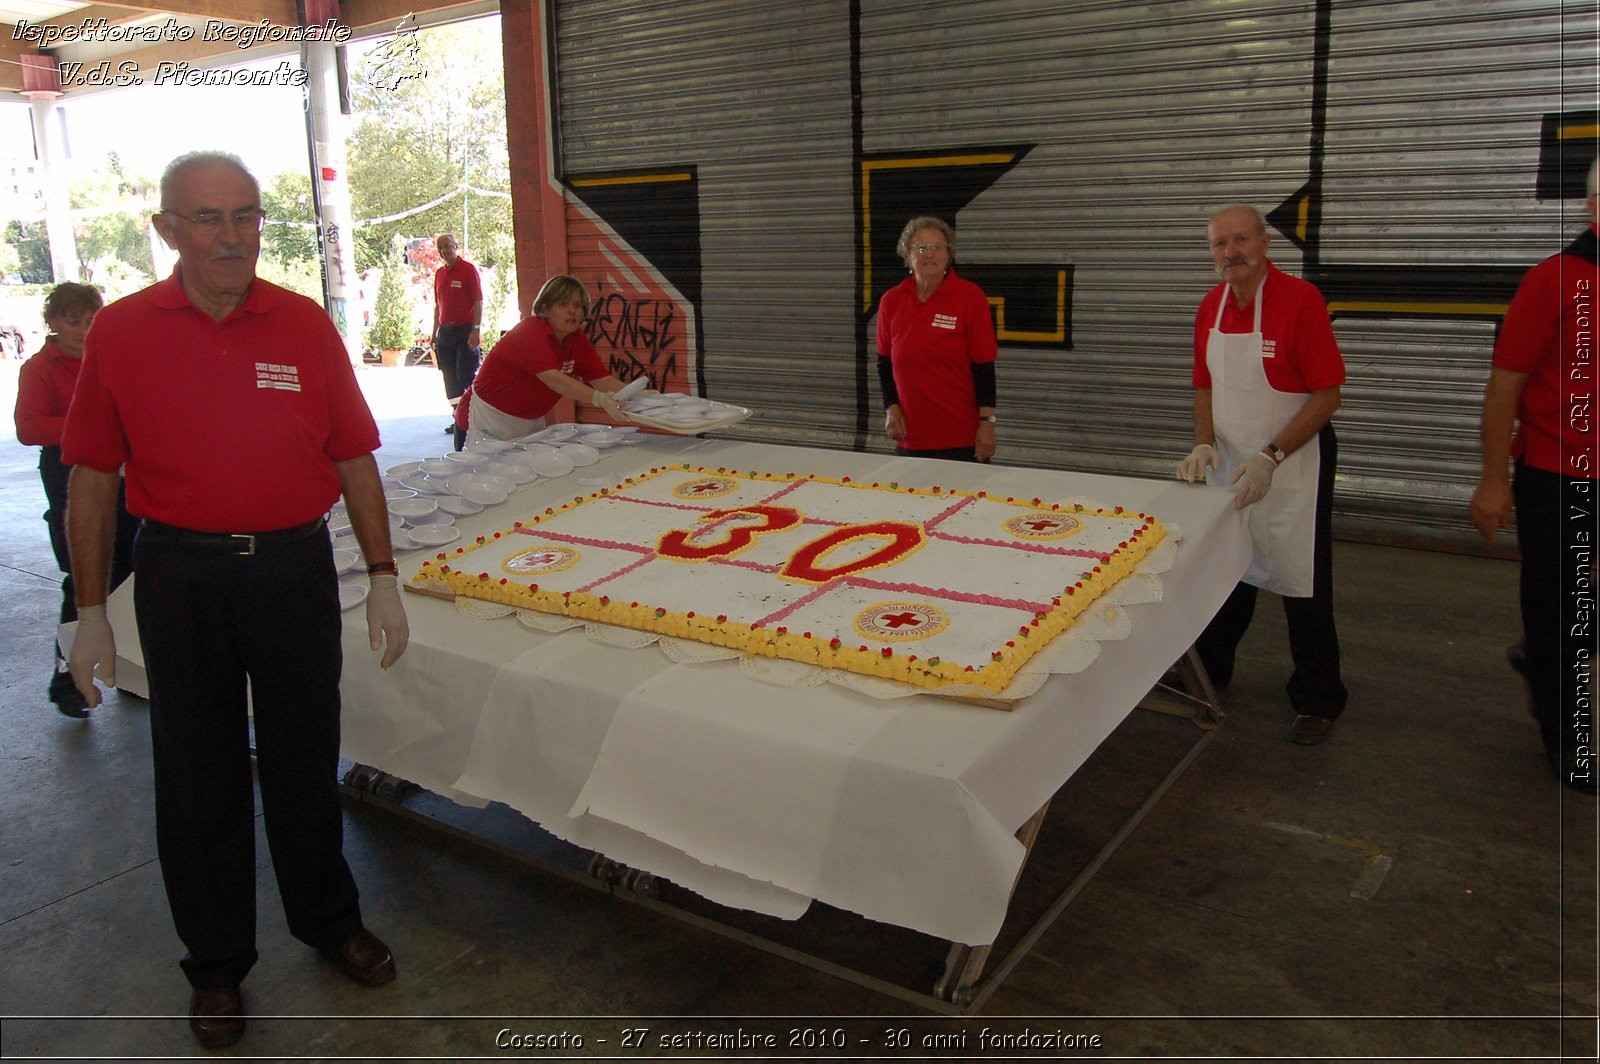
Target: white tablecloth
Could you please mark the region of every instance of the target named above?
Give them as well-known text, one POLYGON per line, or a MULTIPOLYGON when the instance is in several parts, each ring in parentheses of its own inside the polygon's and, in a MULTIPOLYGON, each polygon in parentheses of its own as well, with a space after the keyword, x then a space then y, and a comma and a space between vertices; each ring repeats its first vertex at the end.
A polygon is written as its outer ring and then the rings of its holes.
MULTIPOLYGON (((504 801, 561 838, 679 883, 724 904, 795 918, 812 899, 970 945, 994 940, 1025 852, 1013 834, 1072 774, 1191 643, 1248 565, 1249 543, 1229 492, 1204 486, 712 441, 662 440, 608 451, 600 464, 577 472, 618 481, 639 469, 666 462, 933 484, 1045 499, 1085 498, 1151 512, 1184 534, 1176 565, 1162 577, 1164 601, 1131 606, 1132 637, 1103 644, 1099 658, 1082 673, 1055 676, 1009 713, 925 695, 883 702, 830 684, 794 690, 747 679, 734 661, 676 666, 654 646, 633 650, 596 644, 579 629, 555 635, 537 634, 512 619, 463 619, 449 602, 407 594, 412 644, 402 660, 385 674, 368 648, 362 609, 346 613, 344 754, 461 801, 504 801)), ((467 537, 498 530, 582 491, 574 476, 527 485, 505 505, 457 522, 467 537)), ((402 578, 410 575, 428 553, 401 555, 402 578)))

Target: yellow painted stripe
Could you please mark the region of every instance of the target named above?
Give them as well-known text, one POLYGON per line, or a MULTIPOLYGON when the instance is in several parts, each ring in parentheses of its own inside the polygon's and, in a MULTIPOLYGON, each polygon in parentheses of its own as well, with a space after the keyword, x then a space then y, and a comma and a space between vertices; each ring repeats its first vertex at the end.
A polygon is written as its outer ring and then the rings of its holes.
POLYGON ((1298 206, 1297 231, 1298 238, 1304 243, 1307 238, 1309 211, 1309 196, 1302 197, 1298 206))
POLYGON ((1014 153, 990 153, 876 160, 865 160, 861 162, 862 176, 861 202, 863 262, 862 285, 862 312, 871 312, 871 279, 872 271, 870 185, 872 171, 876 170, 947 166, 965 166, 1012 163, 1018 157, 1014 153))
POLYGON ((1557 135, 1560 139, 1589 138, 1600 137, 1600 124, 1590 124, 1586 125, 1561 126, 1557 135))
POLYGON ((1440 315, 1463 314, 1505 316, 1509 304, 1444 303, 1418 303, 1367 301, 1346 302, 1332 302, 1328 304, 1330 312, 1348 311, 1353 312, 1375 312, 1440 315))
POLYGON ((689 171, 669 173, 578 179, 571 182, 574 187, 587 187, 676 182, 692 180, 693 176, 689 171))
POLYGON ((943 156, 862 161, 863 170, 886 169, 896 169, 943 166, 962 166, 1009 163, 1015 160, 1016 153, 989 153, 985 154, 955 155, 943 156))
POLYGON ((996 309, 996 339, 1003 341, 1048 342, 1063 342, 1065 337, 1066 287, 1066 270, 1061 270, 1057 276, 1056 309, 1056 327, 1054 332, 1010 330, 1005 326, 1005 297, 987 296, 988 302, 996 309))

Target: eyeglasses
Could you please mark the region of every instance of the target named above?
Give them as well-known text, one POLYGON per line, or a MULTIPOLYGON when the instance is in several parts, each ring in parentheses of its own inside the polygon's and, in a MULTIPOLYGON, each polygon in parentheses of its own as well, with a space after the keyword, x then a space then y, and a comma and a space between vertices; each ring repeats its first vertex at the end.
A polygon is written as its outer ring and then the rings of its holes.
POLYGON ((932 243, 930 244, 921 244, 915 245, 914 249, 917 254, 925 256, 949 250, 949 245, 945 243, 932 243))
POLYGON ((251 208, 236 210, 229 216, 217 211, 201 211, 191 216, 164 208, 159 213, 173 216, 183 219, 204 232, 214 233, 220 230, 225 223, 230 223, 242 231, 262 231, 266 213, 260 208, 251 208))

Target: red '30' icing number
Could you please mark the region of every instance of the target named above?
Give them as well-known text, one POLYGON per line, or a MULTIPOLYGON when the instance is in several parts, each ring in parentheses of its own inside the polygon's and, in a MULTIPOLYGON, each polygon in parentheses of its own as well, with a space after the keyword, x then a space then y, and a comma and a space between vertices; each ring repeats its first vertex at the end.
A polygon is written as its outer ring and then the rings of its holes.
MULTIPOLYGON (((797 549, 777 574, 782 578, 811 583, 822 583, 859 571, 889 565, 924 544, 922 526, 903 522, 881 521, 838 527, 797 549), (884 538, 888 541, 870 553, 832 568, 818 564, 828 553, 849 542, 870 537, 884 538)), ((750 546, 758 535, 786 530, 802 522, 801 514, 790 508, 757 504, 707 513, 700 519, 711 524, 742 513, 760 517, 760 523, 729 524, 722 540, 704 543, 689 542, 697 530, 673 530, 662 535, 656 549, 661 556, 687 562, 732 556, 750 546)))
POLYGON ((756 504, 732 509, 710 511, 699 520, 708 523, 719 521, 740 514, 754 514, 762 519, 760 524, 737 523, 728 525, 725 539, 713 542, 692 544, 688 541, 698 530, 673 530, 664 534, 658 542, 657 551, 663 556, 680 560, 692 561, 731 556, 747 548, 758 534, 785 530, 797 524, 802 520, 800 513, 791 508, 756 504))

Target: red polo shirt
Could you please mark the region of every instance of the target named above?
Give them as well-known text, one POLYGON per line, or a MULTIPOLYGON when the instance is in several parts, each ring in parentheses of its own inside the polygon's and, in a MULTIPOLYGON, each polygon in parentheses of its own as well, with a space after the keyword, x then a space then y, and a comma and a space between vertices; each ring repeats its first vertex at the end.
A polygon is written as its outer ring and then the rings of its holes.
POLYGON ((907 433, 904 445, 909 450, 933 450, 973 446, 979 424, 971 365, 996 361, 997 347, 992 315, 986 296, 977 285, 957 276, 952 268, 927 302, 918 302, 914 277, 908 277, 881 298, 877 324, 877 351, 890 359, 907 433))
POLYGON ((259 533, 304 524, 327 512, 341 492, 334 464, 370 453, 379 445, 377 427, 357 385, 348 355, 326 312, 313 301, 256 278, 241 306, 219 323, 190 304, 177 270, 167 279, 109 305, 97 315, 87 337, 85 357, 63 437, 63 461, 110 473, 125 464, 129 510, 133 515, 192 530, 259 533))
POLYGON ((1493 366, 1528 375, 1519 400, 1517 433, 1511 452, 1533 467, 1566 476, 1594 479, 1600 475, 1600 419, 1595 406, 1596 382, 1600 377, 1600 357, 1597 353, 1597 325, 1600 321, 1600 266, 1568 250, 1534 266, 1524 277, 1510 305, 1494 349, 1493 366))
POLYGON ((570 334, 558 345, 550 322, 540 317, 528 317, 504 335, 485 358, 472 385, 472 390, 494 408, 514 417, 532 420, 544 416, 561 397, 537 378, 538 374, 553 369, 587 382, 605 377, 608 373, 591 341, 580 330, 570 334))
MULTIPOLYGON (((1254 298, 1263 300, 1262 327, 1263 344, 1272 352, 1262 358, 1267 379, 1273 390, 1289 393, 1311 393, 1345 383, 1346 373, 1323 296, 1312 283, 1285 273, 1269 262, 1267 274, 1254 298)), ((1205 351, 1211 328, 1217 323, 1218 301, 1227 296, 1220 331, 1229 334, 1252 332, 1254 326, 1255 300, 1240 309, 1223 283, 1214 288, 1205 296, 1195 317, 1193 383, 1198 390, 1213 388, 1205 351)))
POLYGON ((34 446, 60 446, 67 413, 82 363, 81 359, 67 355, 47 339, 39 351, 25 362, 19 371, 18 390, 14 414, 18 443, 34 446))
POLYGON ((436 272, 434 280, 434 293, 439 315, 438 321, 441 326, 474 324, 473 305, 482 300, 481 280, 475 266, 458 256, 454 264, 440 267, 436 272))

